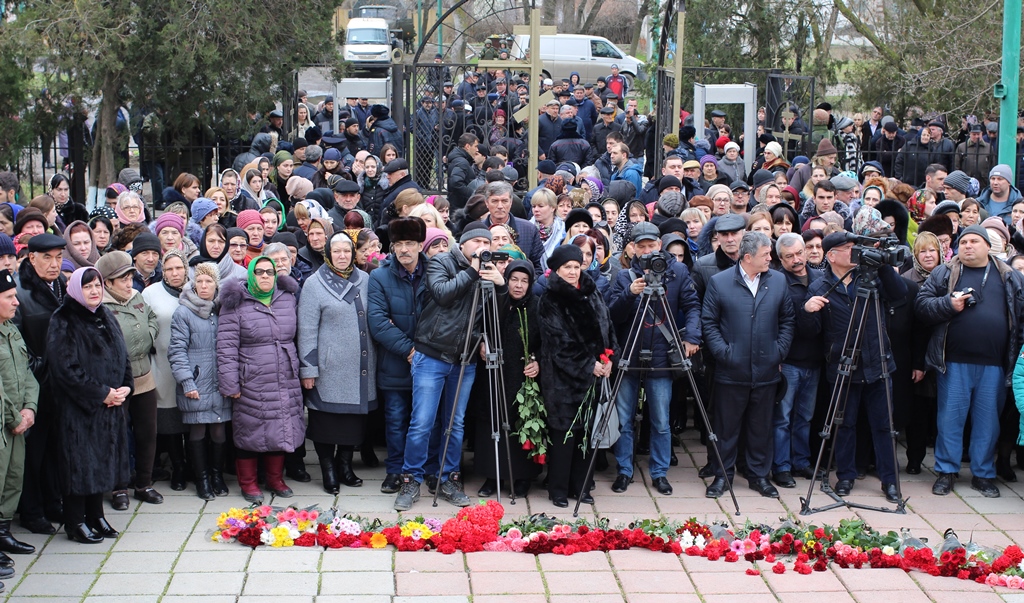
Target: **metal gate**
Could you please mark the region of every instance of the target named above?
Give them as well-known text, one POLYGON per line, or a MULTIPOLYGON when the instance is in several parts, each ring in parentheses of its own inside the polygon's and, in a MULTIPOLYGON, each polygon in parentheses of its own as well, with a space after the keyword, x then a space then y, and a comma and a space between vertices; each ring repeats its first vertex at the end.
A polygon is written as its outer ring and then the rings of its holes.
POLYGON ((660 169, 664 156, 662 141, 664 137, 673 131, 673 120, 678 121, 680 116, 672 114, 675 77, 673 70, 668 68, 659 67, 656 74, 655 99, 655 124, 656 130, 655 153, 655 163, 652 178, 661 174, 660 169))

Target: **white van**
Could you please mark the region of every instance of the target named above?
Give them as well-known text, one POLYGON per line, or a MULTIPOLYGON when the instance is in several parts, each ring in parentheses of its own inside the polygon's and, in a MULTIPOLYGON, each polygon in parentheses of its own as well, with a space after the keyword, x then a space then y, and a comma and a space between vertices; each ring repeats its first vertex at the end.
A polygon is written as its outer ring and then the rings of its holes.
MULTIPOLYGON (((541 56, 544 67, 544 78, 568 78, 573 71, 579 72, 582 82, 595 82, 598 77, 611 75, 611 64, 617 64, 620 71, 632 87, 633 79, 642 76, 642 61, 623 52, 614 44, 605 38, 599 36, 560 34, 558 35, 541 35, 541 56)), ((530 35, 515 36, 512 53, 513 58, 524 59, 530 46, 530 35)))
POLYGON ((352 64, 353 68, 380 68, 391 67, 391 36, 387 22, 380 18, 354 18, 349 20, 346 31, 346 43, 343 49, 344 59, 352 64))

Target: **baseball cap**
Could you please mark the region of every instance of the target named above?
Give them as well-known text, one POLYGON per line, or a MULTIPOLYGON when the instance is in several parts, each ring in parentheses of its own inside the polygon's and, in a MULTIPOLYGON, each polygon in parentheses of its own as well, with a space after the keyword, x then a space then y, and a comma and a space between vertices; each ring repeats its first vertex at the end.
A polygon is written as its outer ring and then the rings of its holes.
POLYGON ((639 242, 643 240, 659 240, 661 235, 659 228, 652 223, 644 221, 634 225, 631 232, 631 237, 634 242, 639 242))

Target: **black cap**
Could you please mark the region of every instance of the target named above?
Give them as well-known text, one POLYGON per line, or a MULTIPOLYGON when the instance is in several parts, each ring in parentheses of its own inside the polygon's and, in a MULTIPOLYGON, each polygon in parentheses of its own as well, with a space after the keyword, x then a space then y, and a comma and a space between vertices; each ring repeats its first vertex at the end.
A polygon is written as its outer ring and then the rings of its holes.
POLYGON ((293 247, 297 249, 300 247, 297 238, 294 233, 287 231, 283 231, 275 234, 270 242, 276 243, 279 242, 284 244, 289 247, 293 247))
MULTIPOLYGON (((131 255, 133 259, 140 253, 144 251, 154 251, 160 254, 162 250, 159 238, 154 234, 147 232, 143 232, 136 237, 133 241, 131 255)), ((228 240, 230 241, 230 236, 228 240)))
POLYGON ((716 109, 711 111, 710 114, 711 117, 723 117, 723 118, 727 116, 725 112, 716 109))
POLYGON ((749 192, 750 188, 748 184, 742 180, 738 180, 733 182, 729 185, 730 190, 734 192, 738 190, 741 190, 749 192))
POLYGON ((538 162, 537 167, 537 171, 544 174, 554 174, 557 170, 556 164, 552 160, 546 159, 538 162))
MULTIPOLYGON (((359 185, 354 181, 343 178, 336 183, 333 188, 333 191, 337 193, 344 194, 359 193, 360 191, 359 185)), ((395 159, 392 163, 399 160, 395 159)))
POLYGON ((614 114, 616 111, 614 107, 608 106, 606 106, 601 108, 600 113, 605 114, 614 114))
POLYGON ((668 174, 663 176, 658 180, 657 189, 659 194, 668 188, 671 187, 682 189, 682 184, 678 177, 668 174))
POLYGON ((30 237, 28 244, 28 252, 43 252, 55 249, 62 249, 66 247, 67 243, 62 237, 47 233, 44 233, 30 237))
POLYGON ((283 118, 283 114, 281 110, 276 109, 269 112, 268 117, 274 117, 283 118))
POLYGON ((976 132, 981 133, 983 132, 983 128, 981 124, 976 123, 976 124, 971 125, 970 130, 971 133, 976 132))
POLYGON ((715 232, 733 232, 743 230, 746 228, 746 220, 738 214, 729 213, 718 217, 715 227, 715 232))
POLYGON ((387 164, 384 169, 383 172, 387 174, 395 173, 395 172, 403 170, 408 170, 409 166, 408 162, 403 158, 396 158, 387 164))
POLYGON ((833 232, 826 236, 822 241, 822 250, 826 253, 833 248, 853 241, 852 240, 847 232, 843 231, 844 232, 833 232))
POLYGON ((13 277, 9 270, 3 269, 5 270, 0 270, 0 293, 13 289, 17 286, 13 277))
POLYGON ((895 122, 888 122, 882 127, 886 132, 893 133, 897 132, 898 128, 895 122))

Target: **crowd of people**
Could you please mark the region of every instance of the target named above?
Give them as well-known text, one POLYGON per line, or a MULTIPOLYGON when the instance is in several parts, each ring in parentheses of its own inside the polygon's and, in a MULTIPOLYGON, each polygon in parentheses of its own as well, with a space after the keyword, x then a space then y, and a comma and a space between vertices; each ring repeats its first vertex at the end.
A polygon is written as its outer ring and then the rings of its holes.
MULTIPOLYGON (((348 99, 339 136, 312 125, 290 139, 274 135, 266 152, 243 154, 204 191, 198 177, 183 171, 162 194, 161 208, 145 200, 140 172, 126 167, 92 212, 71 198, 66 175, 53 176, 47 193, 22 204, 17 180, 0 172, 0 310, 3 443, 0 462, 0 552, 32 552, 9 531, 15 513, 32 533, 54 533, 57 521, 73 541, 92 544, 118 535, 103 510, 163 502, 157 481, 209 500, 232 494, 225 474, 235 474, 240 495, 251 504, 293 496, 286 480, 311 481, 305 465, 310 440, 327 493, 360 487, 355 452, 364 466, 377 467, 376 444, 387 448, 381 492, 395 494, 395 510, 414 510, 422 485, 456 507, 470 504, 463 480, 463 452, 472 449, 480 496, 493 496, 500 484, 527 497, 546 467, 544 486, 554 506, 593 502, 594 484, 585 474, 590 459, 617 472, 611 491, 626 492, 644 458, 653 489, 670 496, 669 468, 678 463, 672 439, 692 422, 725 463, 700 467, 708 498, 722 496, 738 473, 763 497, 813 478, 818 436, 835 381, 845 376, 850 390, 834 440, 835 492, 844 497, 865 479, 899 504, 898 473, 920 474, 928 447, 935 447, 935 495, 952 492, 963 461, 969 457, 972 489, 999 497, 998 480, 1015 481, 1011 455, 1024 443, 1018 408, 1024 405, 1024 203, 1010 166, 998 163, 973 125, 966 142, 953 147, 939 121, 922 127, 891 157, 885 146, 904 135, 880 114, 860 123, 818 107, 813 126, 826 125, 812 158, 794 157, 767 134, 749 171, 724 113, 713 110, 699 141, 692 123, 660 141, 666 154, 658 166, 643 156, 650 124, 631 98, 577 81, 565 82, 537 120, 544 133, 535 189, 521 190, 511 146, 465 127, 443 158, 447 195, 430 194, 417 178, 387 107, 348 99), (875 272, 883 317, 868 307, 860 357, 844 360, 844 339, 866 271, 855 270, 870 239, 892 236, 896 250, 875 272), (486 281, 500 314, 504 382, 482 360, 495 349, 473 347, 485 325, 473 302, 486 281), (503 390, 512 446, 493 448, 495 388, 503 390), (654 282, 664 291, 665 306, 640 306, 654 282), (696 393, 707 404, 711 426, 688 408, 696 393), (613 400, 610 385, 623 362, 631 368, 613 400), (894 459, 893 432, 905 436, 906 460, 894 459), (595 428, 601 412, 611 414, 607 434, 595 428), (697 392, 680 375, 684 368, 696 372, 697 392), (848 151, 864 140, 877 155, 848 151)), ((482 85, 502 103, 505 73, 482 85)), ((335 111, 330 96, 321 107, 298 106, 308 116, 335 111)), ((0 553, 0 576, 12 576, 13 561, 0 553)), ((439 99, 450 112, 462 101, 454 96, 439 99)))

